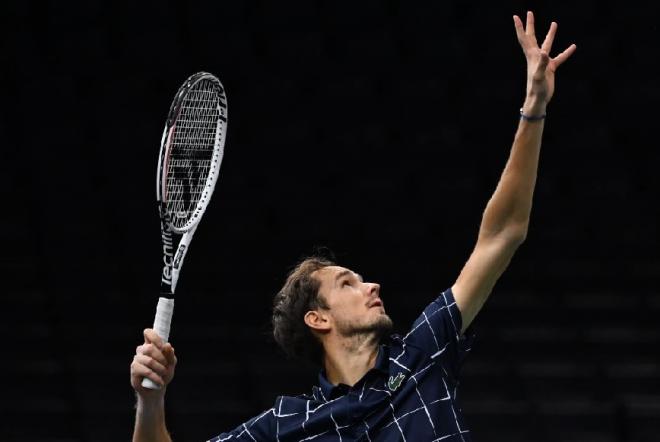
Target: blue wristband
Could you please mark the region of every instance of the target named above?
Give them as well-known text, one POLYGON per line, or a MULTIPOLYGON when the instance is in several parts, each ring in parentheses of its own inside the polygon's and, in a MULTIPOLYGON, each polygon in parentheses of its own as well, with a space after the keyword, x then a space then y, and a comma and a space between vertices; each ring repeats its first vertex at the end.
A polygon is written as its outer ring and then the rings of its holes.
POLYGON ((523 113, 523 109, 521 107, 520 110, 520 118, 527 121, 537 121, 545 119, 546 115, 547 114, 544 114, 540 116, 528 116, 523 113))

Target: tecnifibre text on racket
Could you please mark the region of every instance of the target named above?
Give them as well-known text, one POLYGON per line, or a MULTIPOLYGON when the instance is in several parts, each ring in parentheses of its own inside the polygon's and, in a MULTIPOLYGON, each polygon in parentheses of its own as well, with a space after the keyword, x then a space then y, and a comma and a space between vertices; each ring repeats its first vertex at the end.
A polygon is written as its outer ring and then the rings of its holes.
MULTIPOLYGON (((174 294, 179 275, 192 238, 211 198, 218 176, 223 156, 227 122, 227 101, 224 89, 219 80, 210 73, 200 72, 189 77, 178 91, 171 105, 161 142, 158 164, 156 191, 160 218, 163 255, 163 266, 161 278, 161 292, 154 322, 154 329, 164 342, 168 341, 174 305, 174 294), (173 235, 182 235, 178 245, 174 246, 173 235)), ((142 387, 157 389, 161 387, 149 379, 143 378, 142 387)))

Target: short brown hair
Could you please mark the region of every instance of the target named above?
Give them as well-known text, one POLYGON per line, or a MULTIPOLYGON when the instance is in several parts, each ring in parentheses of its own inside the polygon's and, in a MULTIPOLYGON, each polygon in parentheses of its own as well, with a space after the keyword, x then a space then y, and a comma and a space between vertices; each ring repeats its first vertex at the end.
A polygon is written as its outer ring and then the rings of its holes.
POLYGON ((304 317, 307 312, 320 307, 327 308, 325 301, 319 294, 320 281, 311 274, 325 267, 336 265, 331 260, 322 257, 312 256, 303 260, 290 272, 284 285, 274 298, 272 321, 274 338, 287 355, 294 358, 306 359, 318 364, 322 363, 323 348, 320 342, 313 334, 311 330, 304 322, 304 317))

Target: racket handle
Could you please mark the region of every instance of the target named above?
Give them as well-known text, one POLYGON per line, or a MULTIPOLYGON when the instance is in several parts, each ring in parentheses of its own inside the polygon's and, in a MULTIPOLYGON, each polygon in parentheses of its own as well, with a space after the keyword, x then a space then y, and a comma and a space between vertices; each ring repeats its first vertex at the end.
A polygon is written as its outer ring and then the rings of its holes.
MULTIPOLYGON (((171 322, 174 306, 174 299, 171 299, 160 297, 157 305, 157 309, 153 327, 156 332, 162 339, 164 343, 168 343, 171 322)), ((148 378, 143 378, 141 385, 146 388, 156 390, 162 387, 148 378)))

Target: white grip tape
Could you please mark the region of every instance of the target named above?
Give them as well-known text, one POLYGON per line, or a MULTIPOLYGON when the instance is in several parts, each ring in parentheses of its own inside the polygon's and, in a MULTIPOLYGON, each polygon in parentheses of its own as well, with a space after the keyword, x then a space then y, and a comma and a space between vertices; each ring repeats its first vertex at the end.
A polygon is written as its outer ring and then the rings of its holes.
MULTIPOLYGON (((171 299, 160 297, 157 305, 157 309, 153 327, 157 334, 160 336, 164 343, 168 342, 171 322, 174 306, 174 299, 171 299)), ((160 386, 148 378, 143 378, 141 385, 146 388, 153 389, 160 389, 160 386)))

